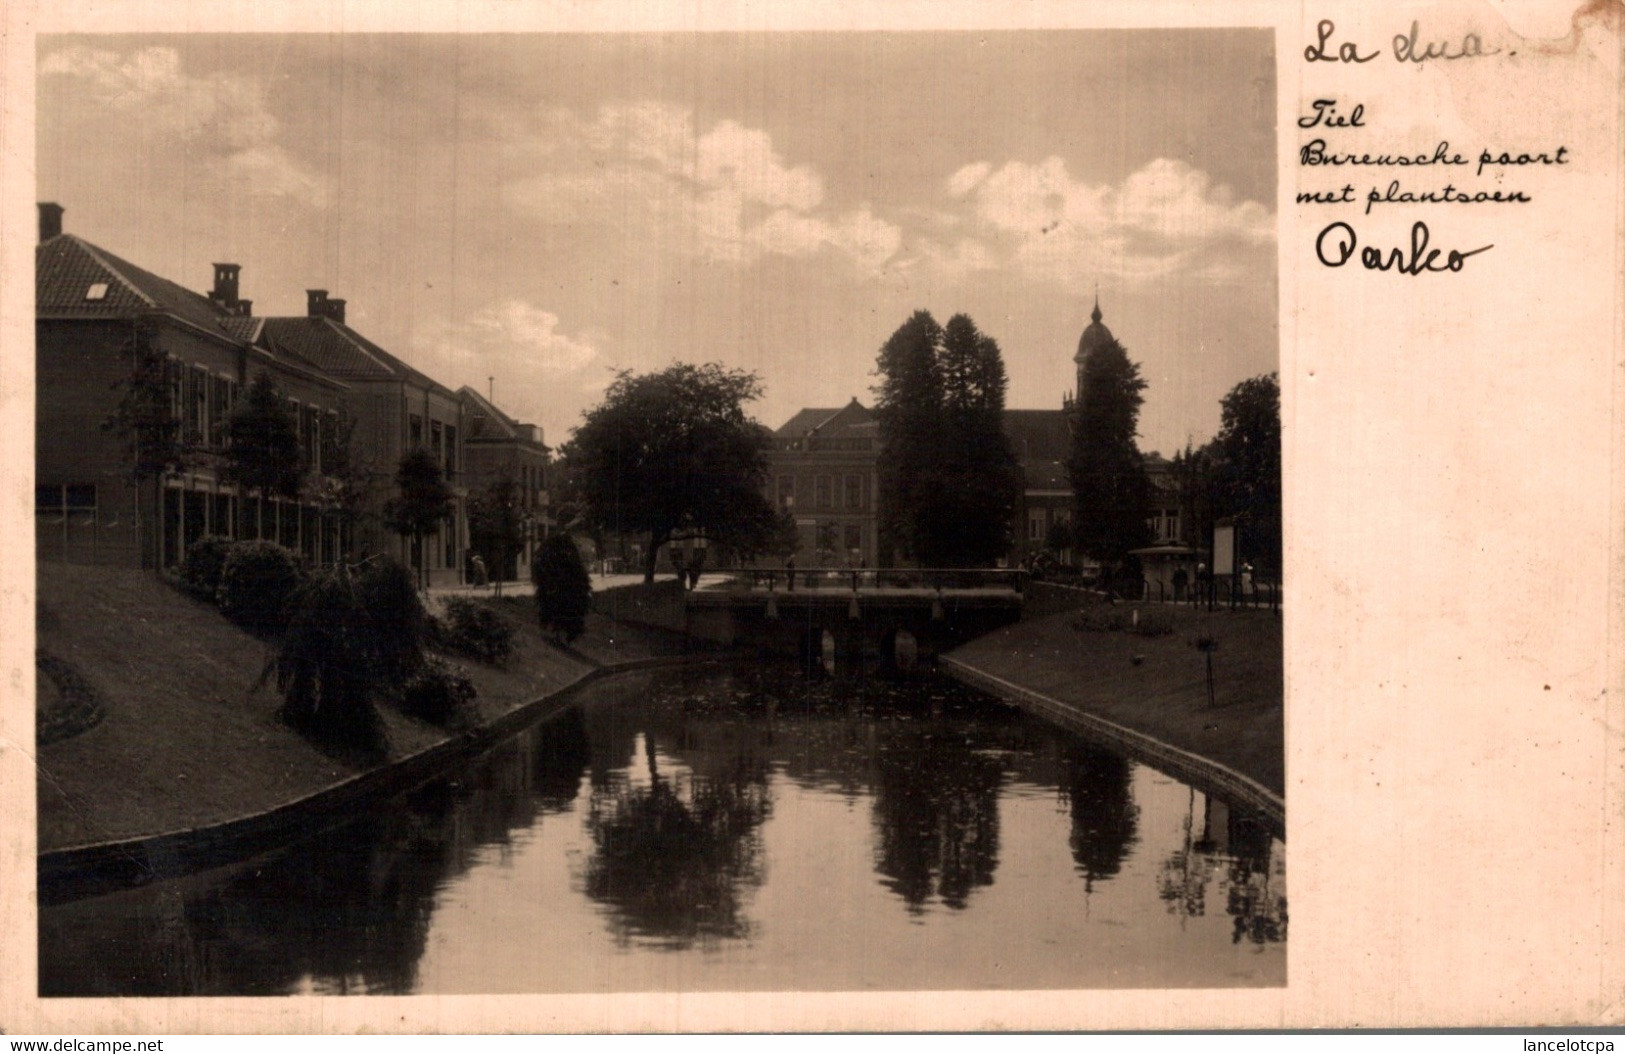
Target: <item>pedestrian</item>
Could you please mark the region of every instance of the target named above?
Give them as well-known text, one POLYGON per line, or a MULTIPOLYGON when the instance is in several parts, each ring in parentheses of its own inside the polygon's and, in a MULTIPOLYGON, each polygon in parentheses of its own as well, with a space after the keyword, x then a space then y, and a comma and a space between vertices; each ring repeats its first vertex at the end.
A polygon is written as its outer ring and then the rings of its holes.
POLYGON ((1182 565, 1174 571, 1172 578, 1172 584, 1174 592, 1174 598, 1177 603, 1185 600, 1188 582, 1188 573, 1182 565))
POLYGON ((785 568, 787 575, 787 591, 793 592, 795 587, 796 562, 792 553, 785 561, 785 568))
POLYGON ((480 554, 476 553, 471 558, 472 572, 472 585, 476 587, 482 587, 486 585, 488 580, 488 574, 486 566, 480 554))

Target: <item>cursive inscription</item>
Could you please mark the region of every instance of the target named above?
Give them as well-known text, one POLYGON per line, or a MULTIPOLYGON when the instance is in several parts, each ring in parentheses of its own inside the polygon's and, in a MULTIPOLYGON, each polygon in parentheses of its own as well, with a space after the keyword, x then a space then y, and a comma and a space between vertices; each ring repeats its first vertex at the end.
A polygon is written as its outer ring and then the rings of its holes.
POLYGON ((1356 44, 1352 42, 1344 42, 1337 47, 1335 54, 1328 54, 1328 42, 1335 31, 1335 24, 1330 20, 1321 20, 1317 26, 1318 42, 1306 48, 1304 54, 1306 61, 1344 62, 1363 63, 1369 62, 1378 57, 1379 53, 1374 51, 1365 55, 1359 54, 1356 44))
POLYGON ((1351 112, 1346 117, 1336 110, 1336 99, 1316 99, 1311 104, 1314 113, 1299 118, 1297 123, 1300 128, 1308 129, 1320 126, 1335 128, 1357 128, 1364 127, 1363 121, 1364 109, 1363 104, 1356 104, 1351 112))
MULTIPOLYGON (((1385 251, 1372 245, 1359 250, 1361 264, 1367 269, 1382 271, 1396 270, 1403 275, 1415 276, 1430 272, 1460 272, 1468 258, 1493 248, 1493 244, 1467 251, 1428 249, 1430 233, 1425 223, 1418 220, 1412 227, 1409 256, 1401 246, 1385 251), (1441 266, 1437 262, 1442 254, 1445 262, 1441 266)), ((1315 245, 1316 255, 1324 266, 1331 268, 1341 267, 1354 257, 1359 242, 1354 228, 1346 222, 1338 221, 1326 226, 1317 237, 1315 245)))
MULTIPOLYGON (((1396 61, 1418 63, 1436 59, 1453 60, 1499 55, 1501 48, 1486 48, 1481 37, 1477 33, 1466 32, 1458 44, 1449 40, 1422 40, 1420 24, 1413 19, 1409 34, 1396 34, 1392 40, 1392 52, 1396 61)), ((1332 46, 1335 24, 1330 20, 1320 20, 1317 25, 1317 42, 1305 48, 1304 59, 1309 62, 1367 63, 1377 58, 1380 52, 1374 51, 1362 54, 1357 42, 1345 41, 1332 46)))

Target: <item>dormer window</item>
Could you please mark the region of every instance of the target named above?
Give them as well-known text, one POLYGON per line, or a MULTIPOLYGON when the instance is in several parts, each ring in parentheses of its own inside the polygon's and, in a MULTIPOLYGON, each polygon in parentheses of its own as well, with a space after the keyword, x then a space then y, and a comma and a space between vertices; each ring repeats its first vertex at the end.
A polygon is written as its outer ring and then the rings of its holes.
POLYGON ((108 283, 102 282, 89 284, 84 298, 88 301, 99 301, 106 297, 109 287, 108 283))

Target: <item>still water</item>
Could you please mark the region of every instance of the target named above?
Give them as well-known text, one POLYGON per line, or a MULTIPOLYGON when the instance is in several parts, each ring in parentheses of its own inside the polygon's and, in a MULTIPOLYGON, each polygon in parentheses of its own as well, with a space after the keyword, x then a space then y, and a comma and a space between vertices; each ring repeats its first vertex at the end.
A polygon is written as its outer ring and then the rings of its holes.
POLYGON ((1283 846, 1254 819, 1147 767, 943 679, 835 681, 771 667, 633 673, 591 686, 571 707, 464 768, 285 851, 222 870, 41 909, 40 970, 42 995, 350 993, 523 993, 674 990, 815 990, 1284 985, 1287 918, 1283 846))

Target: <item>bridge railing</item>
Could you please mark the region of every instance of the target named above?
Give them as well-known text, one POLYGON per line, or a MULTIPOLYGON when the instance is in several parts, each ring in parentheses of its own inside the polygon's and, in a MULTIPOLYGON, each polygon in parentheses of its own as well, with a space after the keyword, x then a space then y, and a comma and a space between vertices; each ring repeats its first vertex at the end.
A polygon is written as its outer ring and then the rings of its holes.
POLYGON ((728 572, 719 583, 708 588, 737 592, 777 592, 846 590, 844 591, 1006 589, 1021 592, 1027 575, 1024 569, 857 569, 833 567, 810 567, 793 569, 750 569, 728 572))

